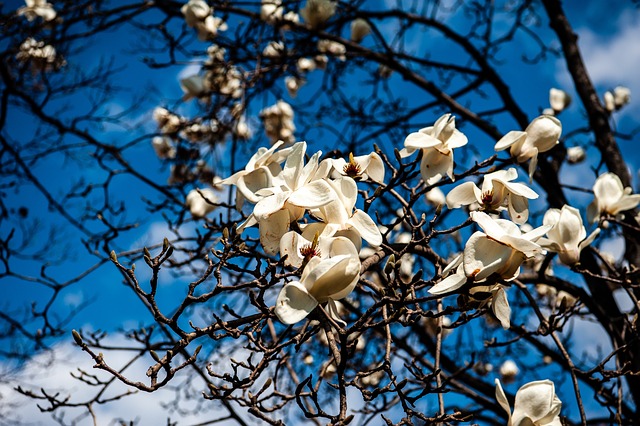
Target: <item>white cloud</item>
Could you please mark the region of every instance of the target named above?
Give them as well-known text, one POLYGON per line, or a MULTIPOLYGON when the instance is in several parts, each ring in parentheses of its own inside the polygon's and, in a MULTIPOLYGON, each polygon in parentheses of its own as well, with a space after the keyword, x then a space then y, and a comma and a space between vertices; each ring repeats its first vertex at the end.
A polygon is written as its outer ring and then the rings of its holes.
MULTIPOLYGON (((605 91, 619 85, 630 87, 632 94, 632 103, 622 110, 622 114, 630 114, 636 117, 640 117, 640 102, 634 101, 634 94, 636 99, 640 99, 640 81, 637 77, 637 71, 640 67, 640 17, 638 13, 626 13, 620 15, 617 26, 618 32, 609 37, 603 36, 590 28, 580 28, 576 30, 579 35, 578 42, 590 76, 598 91, 598 94, 601 98, 605 91)), ((574 87, 567 70, 563 57, 558 62, 556 70, 556 79, 565 87, 574 87)))

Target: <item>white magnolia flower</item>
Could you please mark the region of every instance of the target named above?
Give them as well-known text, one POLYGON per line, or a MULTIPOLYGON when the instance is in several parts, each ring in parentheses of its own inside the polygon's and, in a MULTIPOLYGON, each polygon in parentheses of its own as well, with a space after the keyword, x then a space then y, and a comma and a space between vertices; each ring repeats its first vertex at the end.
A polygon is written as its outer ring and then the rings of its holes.
POLYGON ((306 142, 298 142, 292 148, 281 173, 273 178, 272 186, 262 189, 259 193, 263 198, 255 205, 253 213, 241 227, 243 228, 258 223, 260 228, 261 240, 263 247, 268 254, 273 254, 278 251, 281 237, 288 231, 290 223, 301 218, 306 209, 316 209, 326 205, 335 199, 335 193, 324 178, 329 174, 329 164, 325 162, 319 165, 318 162, 321 152, 314 153, 305 166, 304 159, 306 148, 306 142))
POLYGON ((282 0, 262 0, 261 5, 260 15, 262 20, 267 23, 272 24, 281 19, 283 15, 284 11, 282 4, 282 0))
POLYGON ((336 8, 336 3, 331 0, 307 0, 306 4, 300 11, 300 15, 309 27, 314 29, 322 27, 326 22, 329 19, 335 14, 336 8))
POLYGON ((588 206, 587 213, 589 222, 593 223, 601 216, 616 216, 625 211, 635 208, 640 202, 640 194, 631 194, 632 190, 630 187, 624 188, 618 176, 613 173, 609 172, 599 176, 596 181, 593 188, 595 198, 592 203, 588 206))
POLYGON ((426 202, 433 207, 437 207, 446 203, 446 198, 442 190, 438 187, 435 187, 428 191, 425 195, 426 202))
POLYGON ((205 0, 190 0, 185 4, 181 8, 181 13, 185 16, 185 21, 189 27, 194 27, 200 22, 204 21, 212 12, 210 7, 205 0))
POLYGON ((333 167, 334 173, 338 176, 348 176, 356 180, 365 180, 370 179, 375 182, 380 183, 384 182, 385 168, 382 159, 376 152, 371 152, 370 154, 361 156, 354 157, 352 153, 349 156, 349 162, 348 162, 341 158, 329 160, 333 167))
POLYGON ((538 242, 541 246, 551 251, 558 253, 561 261, 568 265, 572 265, 579 261, 581 250, 593 241, 600 231, 599 227, 587 237, 586 230, 583 224, 579 210, 568 205, 564 205, 562 209, 551 209, 546 212, 543 221, 543 225, 551 225, 552 227, 547 233, 548 239, 541 238, 538 242))
POLYGON ((273 178, 281 173, 282 169, 280 164, 290 152, 291 148, 277 151, 285 142, 279 141, 270 148, 261 147, 250 159, 244 169, 223 180, 221 184, 237 186, 236 199, 236 208, 241 211, 245 199, 254 204, 262 199, 258 192, 273 185, 273 178))
POLYGON ((250 128, 245 116, 243 115, 237 119, 235 126, 234 132, 237 137, 245 140, 251 138, 252 134, 251 128, 250 128))
POLYGON ((466 136, 455 128, 455 117, 450 114, 445 114, 436 121, 433 126, 421 129, 419 132, 412 133, 405 138, 404 147, 399 153, 403 158, 411 155, 419 150, 422 150, 422 157, 420 169, 423 180, 429 185, 436 183, 445 176, 449 176, 452 181, 455 180, 453 173, 454 162, 453 153, 453 149, 466 145, 468 141, 466 136))
POLYGON ((342 299, 351 293, 359 280, 361 264, 356 251, 351 242, 345 242, 340 238, 336 238, 334 242, 329 248, 330 252, 325 258, 318 256, 312 256, 304 268, 299 282, 295 281, 285 284, 276 300, 275 313, 284 324, 293 324, 303 319, 314 310, 317 305, 326 302, 329 312, 333 318, 339 320, 335 301, 342 299))
POLYGON ((512 359, 507 359, 501 364, 499 371, 501 377, 505 382, 509 383, 513 382, 515 378, 519 373, 520 371, 516 363, 512 359))
POLYGON ((368 22, 362 18, 358 18, 351 22, 351 27, 350 25, 351 33, 351 40, 354 42, 359 43, 371 32, 371 28, 368 22))
MULTIPOLYGON (((326 69, 329 59, 327 55, 323 54, 318 54, 320 55, 316 55, 313 59, 316 68, 322 70, 326 69)), ((346 57, 343 57, 342 56, 341 60, 345 61, 346 57)))
POLYGON ((300 58, 297 62, 297 67, 298 71, 302 73, 314 71, 316 68, 316 64, 314 60, 313 59, 305 58, 300 58))
POLYGON ((524 131, 511 131, 502 137, 495 145, 495 151, 501 151, 510 148, 510 155, 520 163, 530 160, 529 169, 529 176, 532 177, 537 165, 537 158, 539 154, 550 150, 558 143, 562 130, 561 122, 556 118, 548 115, 542 115, 533 120, 524 131))
POLYGON ((382 236, 378 227, 368 214, 359 209, 355 209, 358 193, 357 186, 354 180, 346 176, 335 180, 330 180, 326 182, 332 190, 331 201, 321 206, 313 212, 323 221, 323 224, 314 224, 309 226, 318 226, 319 232, 323 235, 332 236, 340 232, 352 232, 346 235, 353 238, 355 232, 357 239, 354 243, 359 250, 361 245, 358 240, 361 238, 366 240, 371 246, 379 246, 382 242, 382 236))
POLYGON ((153 112, 153 119, 157 122, 158 126, 163 133, 170 134, 175 133, 179 130, 183 123, 182 118, 162 107, 156 107, 153 112))
POLYGON ((290 231, 284 234, 281 239, 279 248, 281 257, 288 256, 285 260, 284 264, 288 266, 292 266, 297 268, 304 267, 312 257, 316 256, 325 259, 341 254, 347 254, 358 255, 358 250, 350 239, 341 236, 333 237, 322 236, 314 232, 314 227, 306 227, 301 234, 294 231, 290 231))
POLYGON ((153 148, 158 158, 163 159, 170 159, 175 158, 176 153, 176 149, 170 142, 169 138, 162 136, 157 136, 153 138, 152 143, 153 148))
POLYGON ((294 122, 293 123, 294 113, 292 107, 287 103, 279 99, 276 104, 266 108, 260 112, 260 117, 263 121, 266 134, 274 144, 277 140, 281 140, 288 144, 289 144, 295 141, 294 132, 296 128, 294 122))
POLYGON ((630 102, 630 89, 622 86, 618 86, 612 90, 613 92, 609 91, 605 92, 604 96, 604 100, 605 108, 610 112, 618 110, 630 102))
POLYGON ((508 413, 509 417, 507 426, 562 426, 559 416, 561 409, 562 403, 556 395, 554 383, 549 380, 534 381, 526 384, 519 388, 516 394, 513 413, 511 413, 511 408, 506 396, 498 379, 496 379, 496 398, 501 407, 508 413))
POLYGON ((215 210, 217 207, 214 203, 218 203, 218 198, 213 189, 207 188, 202 189, 194 189, 189 192, 186 198, 185 204, 195 218, 200 218, 215 210))
POLYGON ((285 47, 283 41, 270 41, 267 45, 263 50, 262 55, 265 57, 274 59, 275 58, 279 58, 283 56, 285 52, 285 47))
MULTIPOLYGON (((335 41, 323 39, 318 41, 317 47, 320 52, 328 54, 335 57, 341 61, 346 61, 346 47, 341 43, 335 41)), ((324 67, 319 64, 316 56, 316 64, 317 68, 324 69, 324 67)))
POLYGON ((501 170, 485 175, 481 190, 472 182, 466 182, 459 185, 450 191, 446 198, 448 207, 453 208, 478 203, 481 210, 496 212, 506 208, 512 220, 519 225, 526 222, 529 216, 528 199, 537 199, 539 195, 523 183, 510 182, 517 178, 517 172, 514 167, 507 170, 501 170))
POLYGON ((197 23, 195 28, 196 28, 199 39, 203 41, 210 40, 216 37, 219 31, 226 31, 228 28, 227 24, 220 18, 209 15, 202 21, 197 23))
POLYGON ((567 153, 566 157, 569 164, 576 164, 580 163, 586 159, 586 153, 584 149, 580 146, 575 146, 567 149, 567 153))
POLYGON ((289 76, 285 78, 285 86, 289 94, 294 99, 297 95, 298 90, 304 85, 305 81, 305 80, 299 78, 294 76, 289 76))
POLYGON ((556 114, 562 111, 568 107, 571 103, 571 97, 565 91, 555 88, 551 88, 549 92, 549 99, 550 105, 553 110, 556 114))
POLYGON ((16 55, 16 58, 20 61, 24 63, 31 61, 31 66, 34 71, 49 71, 58 69, 66 64, 64 58, 58 55, 54 47, 29 37, 20 46, 19 51, 16 55))
POLYGON ((202 76, 197 74, 181 79, 180 81, 180 85, 184 93, 184 97, 183 98, 185 101, 194 98, 199 98, 205 96, 207 93, 207 88, 204 80, 202 76))
POLYGON ((284 22, 284 26, 283 24, 282 29, 287 29, 287 30, 291 28, 292 27, 286 23, 290 23, 299 24, 300 20, 299 14, 293 11, 290 11, 285 14, 284 15, 282 19, 284 22))
POLYGON ((25 0, 25 6, 18 9, 17 11, 17 15, 20 16, 24 15, 28 21, 32 21, 38 17, 41 17, 44 21, 48 22, 54 20, 57 14, 52 5, 45 0, 25 0))

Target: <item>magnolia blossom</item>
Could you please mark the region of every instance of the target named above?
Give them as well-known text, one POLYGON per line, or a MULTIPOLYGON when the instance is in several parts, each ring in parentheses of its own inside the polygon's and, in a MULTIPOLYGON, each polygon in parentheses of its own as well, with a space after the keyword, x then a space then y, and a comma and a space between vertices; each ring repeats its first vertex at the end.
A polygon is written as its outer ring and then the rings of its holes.
POLYGON ((323 235, 331 236, 342 233, 351 238, 359 251, 361 245, 360 238, 364 239, 373 246, 379 246, 382 242, 382 237, 379 229, 368 214, 359 209, 355 209, 358 193, 357 186, 354 180, 346 176, 338 179, 326 181, 327 185, 331 188, 331 200, 312 212, 323 221, 323 223, 308 225, 316 228, 323 235))
POLYGON ((576 164, 581 162, 586 159, 586 153, 583 147, 577 146, 567 148, 567 153, 566 157, 569 164, 576 164))
POLYGON ((262 55, 268 58, 278 58, 284 55, 285 51, 285 47, 283 41, 270 41, 267 45, 263 50, 262 55))
POLYGON ((565 91, 555 88, 551 88, 549 92, 549 99, 550 105, 552 109, 556 114, 562 111, 568 107, 571 103, 571 97, 565 91))
POLYGON ((434 187, 429 191, 425 195, 425 199, 428 204, 434 207, 437 207, 446 204, 446 198, 442 190, 438 187, 434 187))
MULTIPOLYGON (((323 54, 319 54, 319 55, 314 56, 313 60, 316 68, 322 70, 326 69, 329 59, 327 55, 323 54)), ((338 58, 344 61, 347 58, 343 56, 344 57, 338 58)), ((339 47, 334 47, 335 49, 339 49, 339 47)), ((318 47, 320 47, 320 43, 319 42, 318 47)))
POLYGON ((209 15, 204 20, 197 23, 195 27, 198 35, 198 38, 203 41, 209 40, 216 37, 219 31, 226 31, 228 28, 227 24, 220 18, 209 15))
POLYGON ((507 170, 501 170, 485 175, 481 190, 472 182, 466 182, 459 185, 449 192, 446 199, 448 208, 457 208, 463 205, 479 204, 481 210, 497 212, 506 207, 512 220, 519 225, 526 222, 529 216, 528 199, 537 199, 539 195, 523 183, 510 182, 518 177, 515 167, 507 170))
POLYGON ((358 18, 351 22, 350 28, 351 32, 351 40, 356 43, 360 43, 364 38, 366 36, 371 32, 371 28, 368 22, 362 18, 358 18))
POLYGON ((282 18, 284 11, 282 4, 282 0, 262 0, 261 5, 260 16, 262 20, 270 24, 274 23, 282 18))
POLYGON ((260 117, 263 121, 266 133, 273 143, 279 140, 281 140, 287 143, 291 143, 295 141, 294 132, 296 128, 293 121, 294 113, 292 107, 287 103, 279 99, 276 104, 266 108, 260 112, 260 117))
POLYGON ((261 242, 266 253, 273 254, 279 249, 280 239, 288 230, 290 223, 302 217, 306 209, 315 209, 326 205, 335 199, 335 195, 328 183, 324 179, 330 170, 327 163, 317 164, 321 153, 320 151, 314 154, 305 165, 304 160, 306 149, 306 142, 298 142, 292 148, 287 158, 282 172, 273 178, 272 186, 258 191, 263 198, 255 205, 253 213, 241 227, 242 228, 258 223, 260 228, 261 242))
POLYGON ((601 230, 598 228, 587 237, 586 231, 579 210, 568 205, 564 205, 562 209, 551 209, 546 212, 543 220, 543 224, 552 226, 547 233, 548 239, 542 238, 537 242, 543 247, 551 251, 558 253, 561 261, 568 265, 573 265, 579 261, 581 250, 592 242, 601 230))
POLYGON ((158 158, 163 159, 170 159, 175 158, 176 152, 175 148, 167 137, 161 136, 155 136, 152 141, 152 146, 158 158))
POLYGON ((302 73, 314 71, 316 68, 316 64, 314 60, 313 59, 305 58, 299 58, 297 62, 297 67, 298 71, 302 73))
POLYGON ((56 17, 56 12, 51 4, 50 4, 45 0, 25 0, 26 5, 22 7, 17 10, 17 15, 20 16, 24 15, 28 21, 32 21, 38 17, 40 17, 46 22, 54 20, 56 17))
POLYGON ((496 379, 496 398, 501 407, 508 413, 509 417, 507 426, 562 426, 559 416, 561 409, 562 403, 556 395, 554 383, 549 380, 534 381, 526 384, 519 388, 516 394, 513 412, 511 412, 511 408, 506 396, 498 379, 496 379))
POLYGON ((613 92, 609 91, 605 92, 604 96, 604 100, 605 108, 610 112, 621 109, 624 106, 630 102, 630 89, 622 86, 618 86, 612 90, 613 92))
POLYGON ((270 148, 261 147, 250 159, 244 169, 223 180, 221 184, 230 185, 236 185, 237 189, 236 198, 236 206, 239 211, 241 210, 245 199, 254 204, 258 202, 262 197, 258 195, 258 191, 272 186, 273 178, 281 173, 282 169, 280 164, 290 152, 291 148, 277 151, 285 142, 279 141, 270 148))
POLYGON ((520 371, 516 363, 510 359, 506 359, 499 368, 499 372, 502 378, 505 382, 509 383, 513 382, 515 378, 519 373, 520 371))
POLYGON ((198 22, 204 21, 205 18, 210 15, 212 11, 210 7, 205 0, 190 0, 185 4, 181 8, 181 13, 185 16, 185 21, 189 27, 195 27, 198 22))
MULTIPOLYGON (((346 61, 346 47, 341 43, 335 41, 323 39, 318 41, 317 47, 320 52, 328 54, 335 57, 341 61, 346 61)), ((316 59, 316 66, 319 68, 324 69, 324 67, 320 66, 316 59)))
POLYGON ((640 194, 631 194, 632 190, 630 187, 624 188, 618 176, 614 173, 608 172, 599 176, 596 181, 593 188, 595 198, 592 203, 588 206, 587 213, 589 222, 593 223, 601 216, 616 216, 625 211, 635 208, 640 202, 640 194))
POLYGON ((234 132, 237 137, 243 139, 248 139, 252 136, 252 132, 247 121, 244 115, 238 118, 235 124, 234 132))
POLYGON ((189 192, 186 198, 185 204, 195 218, 200 218, 215 210, 217 207, 214 203, 218 203, 218 198, 213 189, 206 188, 204 189, 194 189, 189 192))
POLYGON ((319 304, 326 302, 329 312, 333 318, 339 320, 337 307, 334 301, 342 299, 351 293, 359 280, 361 266, 357 251, 349 240, 338 237, 329 243, 326 254, 316 253, 317 247, 312 246, 306 246, 305 257, 307 261, 299 281, 290 282, 285 285, 276 299, 275 313, 284 324, 293 324, 305 318, 319 304))
POLYGON ((306 4, 300 11, 300 15, 310 28, 321 28, 329 18, 335 14, 336 8, 336 3, 330 0, 307 0, 306 4))
POLYGON ((202 76, 195 74, 180 80, 180 85, 184 93, 184 97, 183 98, 185 101, 194 98, 199 98, 205 96, 207 93, 207 89, 204 78, 202 76))
POLYGON ((530 160, 529 169, 529 176, 531 178, 537 166, 537 160, 538 154, 548 151, 554 147, 559 141, 562 130, 561 122, 557 118, 547 115, 542 115, 533 120, 524 131, 511 131, 502 137, 495 145, 495 151, 501 151, 510 148, 510 155, 520 163, 530 160))
POLYGON ((183 119, 175 114, 162 107, 156 107, 153 112, 153 117, 161 131, 166 134, 171 134, 176 133, 180 129, 183 124, 183 119))
POLYGON ((66 61, 61 56, 57 55, 56 51, 54 47, 46 44, 42 41, 38 41, 32 38, 27 38, 20 46, 19 51, 16 55, 16 58, 23 63, 31 62, 32 71, 47 71, 56 70, 65 65, 66 65, 66 61))
POLYGON ((378 183, 383 183, 384 180, 385 170, 384 164, 381 157, 375 152, 371 152, 370 154, 361 156, 353 156, 353 154, 349 154, 349 162, 348 162, 341 158, 330 160, 335 174, 337 175, 348 176, 356 180, 371 180, 378 183))
POLYGON ((305 82, 306 81, 302 79, 294 76, 289 76, 285 78, 285 86, 289 94, 294 99, 297 95, 297 93, 300 88, 305 82))
POLYGON ((287 30, 291 29, 291 25, 288 24, 292 23, 295 24, 299 24, 300 20, 299 14, 294 11, 289 11, 281 18, 284 22, 282 29, 286 29, 287 30))
POLYGON ((429 185, 436 183, 446 175, 453 181, 455 179, 453 173, 454 162, 453 153, 453 149, 466 145, 468 141, 466 136, 455 128, 455 117, 450 114, 445 114, 436 121, 433 126, 421 129, 419 132, 412 133, 405 138, 404 147, 399 153, 403 158, 411 155, 419 150, 422 150, 422 157, 420 169, 423 180, 429 185))

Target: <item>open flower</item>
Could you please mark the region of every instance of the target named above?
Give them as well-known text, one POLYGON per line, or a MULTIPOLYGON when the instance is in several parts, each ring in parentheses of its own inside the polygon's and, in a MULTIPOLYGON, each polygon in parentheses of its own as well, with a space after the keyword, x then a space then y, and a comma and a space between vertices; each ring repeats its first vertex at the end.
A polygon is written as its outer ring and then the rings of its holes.
POLYGON ((329 313, 338 321, 336 301, 348 296, 354 289, 359 279, 361 266, 357 251, 351 242, 345 238, 339 237, 329 241, 325 254, 320 253, 311 256, 304 267, 300 280, 286 283, 276 300, 275 313, 284 324, 293 324, 305 318, 318 304, 328 302, 329 313))
POLYGON ((278 251, 281 237, 288 231, 290 222, 301 218, 306 209, 316 209, 329 203, 335 199, 335 193, 324 178, 328 175, 329 167, 328 163, 317 164, 321 152, 315 153, 305 165, 304 160, 306 149, 306 142, 298 142, 292 148, 281 173, 273 178, 271 187, 265 188, 257 193, 263 197, 255 206, 253 212, 240 229, 259 223, 261 242, 265 251, 269 254, 274 254, 278 251))
POLYGON ((523 261, 544 250, 535 242, 551 228, 550 226, 543 226, 523 234, 515 224, 508 220, 494 219, 482 212, 471 212, 471 218, 481 227, 484 232, 474 232, 465 245, 463 262, 465 274, 476 282, 481 281, 493 274, 497 274, 506 281, 514 279, 518 276, 520 267, 523 261))
POLYGON ((331 188, 333 193, 331 201, 314 210, 314 214, 320 218, 323 222, 322 224, 313 224, 308 226, 318 226, 317 230, 323 235, 332 236, 342 232, 348 232, 348 236, 358 239, 354 243, 359 250, 361 244, 359 240, 361 237, 373 246, 379 246, 382 242, 382 237, 378 227, 368 214, 359 209, 354 209, 357 199, 358 193, 357 186, 354 180, 348 177, 343 177, 335 180, 331 180, 327 182, 331 188))
POLYGON ((501 151, 510 148, 510 155, 520 163, 530 160, 529 169, 529 176, 532 176, 537 166, 537 160, 538 154, 548 151, 557 144, 562 131, 562 126, 560 121, 555 117, 548 115, 542 115, 533 120, 524 131, 511 131, 502 137, 495 145, 495 151, 501 151))
POLYGON ((497 212, 506 207, 512 220, 518 224, 524 224, 529 218, 528 199, 537 199, 539 195, 523 183, 510 182, 517 178, 517 172, 514 167, 507 170, 501 170, 485 175, 481 190, 472 182, 466 182, 459 185, 450 191, 446 198, 448 208, 457 208, 463 205, 470 205, 477 202, 482 210, 497 212))
POLYGON ((190 0, 185 4, 181 8, 181 13, 185 16, 185 21, 189 27, 194 27, 200 22, 205 20, 207 16, 211 15, 211 9, 207 2, 203 0, 190 0))
POLYGON ((588 206, 587 213, 589 222, 593 223, 601 216, 616 216, 625 211, 635 208, 640 202, 640 194, 631 194, 632 190, 630 187, 624 188, 618 176, 613 173, 609 172, 599 176, 596 181, 593 188, 595 198, 592 203, 588 206))
POLYGON ((237 186, 236 201, 237 210, 241 210, 245 199, 254 204, 261 200, 263 197, 258 195, 258 191, 272 186, 273 178, 278 175, 282 170, 280 164, 290 152, 290 148, 277 151, 285 142, 279 141, 270 148, 261 147, 250 159, 244 169, 223 180, 222 184, 237 186))
POLYGON ((185 204, 195 218, 200 218, 215 210, 217 206, 218 198, 213 189, 206 188, 204 189, 194 189, 189 192, 186 198, 185 204))
POLYGON ((330 0, 307 0, 306 4, 300 11, 300 15, 309 27, 314 29, 322 27, 328 19, 335 14, 336 8, 336 3, 330 0))
POLYGON ((294 132, 296 128, 293 120, 294 116, 294 112, 291 105, 279 99, 274 105, 264 108, 260 113, 260 117, 263 121, 266 134, 271 139, 272 143, 281 140, 288 144, 293 143, 295 140, 294 132))
POLYGON ((370 179, 375 182, 380 183, 384 182, 385 168, 382 159, 377 153, 371 152, 370 154, 361 156, 353 156, 353 154, 349 154, 349 162, 348 162, 341 158, 330 160, 335 174, 350 177, 357 180, 365 180, 370 179))
POLYGON ((421 149, 423 154, 420 169, 423 180, 429 185, 433 184, 442 179, 445 175, 450 177, 452 181, 455 180, 453 173, 454 162, 453 153, 453 149, 466 145, 468 141, 466 136, 455 128, 455 117, 450 114, 445 114, 436 121, 433 126, 421 129, 419 132, 412 133, 405 138, 404 148, 400 153, 403 158, 411 155, 421 149))
POLYGON ((25 0, 25 6, 18 9, 16 14, 19 16, 24 15, 28 21, 32 21, 38 17, 44 18, 42 19, 47 22, 54 20, 56 17, 56 12, 51 4, 50 4, 45 0, 25 0))
POLYGON ((543 225, 551 225, 552 227, 547 233, 548 239, 542 237, 538 242, 541 246, 551 251, 558 253, 561 261, 568 265, 572 265, 579 261, 581 250, 592 242, 601 230, 598 228, 587 237, 586 231, 579 210, 568 205, 564 205, 562 209, 551 209, 546 212, 543 221, 543 225))
POLYGON ((509 414, 509 420, 506 426, 562 426, 559 416, 561 409, 562 403, 556 395, 554 383, 549 380, 534 381, 526 384, 519 388, 516 394, 513 413, 511 413, 511 408, 499 380, 496 378, 496 398, 501 407, 509 414))

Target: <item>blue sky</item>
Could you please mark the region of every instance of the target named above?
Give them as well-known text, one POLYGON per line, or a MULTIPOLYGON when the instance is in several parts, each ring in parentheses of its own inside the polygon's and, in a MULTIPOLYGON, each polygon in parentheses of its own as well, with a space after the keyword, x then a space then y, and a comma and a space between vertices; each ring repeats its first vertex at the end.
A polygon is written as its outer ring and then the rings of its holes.
MULTIPOLYGON (((564 2, 569 18, 579 35, 585 61, 600 95, 619 84, 632 89, 632 103, 613 117, 621 134, 635 131, 640 114, 640 103, 634 100, 640 92, 640 80, 636 77, 640 64, 640 14, 631 2, 596 2, 564 2)), ((117 112, 127 108, 141 92, 147 95, 137 105, 137 111, 126 119, 135 130, 107 125, 101 135, 106 142, 124 143, 142 133, 156 131, 150 112, 158 105, 176 105, 182 93, 177 80, 197 70, 187 63, 166 69, 150 71, 141 61, 141 55, 131 52, 132 41, 137 40, 132 26, 125 26, 94 39, 91 49, 67 58, 73 65, 87 70, 100 65, 100 57, 113 57, 116 67, 123 67, 115 81, 125 89, 102 107, 107 112, 117 112)), ((62 292, 55 309, 62 315, 85 301, 91 303, 73 319, 68 328, 91 330, 102 329, 112 331, 131 328, 150 321, 141 304, 121 282, 123 278, 108 262, 79 283, 62 292)), ((548 88, 559 87, 574 97, 574 104, 561 115, 565 133, 583 124, 584 114, 562 61, 552 57, 535 64, 522 64, 520 56, 533 54, 534 48, 529 40, 521 39, 500 54, 498 69, 531 119, 548 106, 548 88)), ((53 248, 61 253, 59 257, 72 257, 63 263, 51 266, 47 272, 61 279, 68 278, 96 263, 99 259, 88 254, 79 242, 81 235, 52 213, 46 201, 35 188, 20 185, 4 190, 3 196, 10 207, 28 206, 30 211, 24 229, 38 231, 32 236, 27 232, 18 232, 15 238, 35 238, 37 247, 45 247, 50 243, 49 228, 62 240, 53 248)), ((169 230, 159 214, 149 214, 141 200, 150 193, 144 184, 116 177, 112 188, 117 197, 127 200, 128 215, 140 225, 117 243, 118 252, 146 245, 160 244, 169 230)), ((77 151, 78 159, 53 158, 38 163, 31 171, 48 184, 54 197, 59 196, 64 188, 81 177, 91 180, 103 177, 105 172, 90 165, 91 158, 86 151, 77 151)), ((0 281, 0 288, 7 299, 0 299, 0 306, 21 307, 33 301, 40 304, 47 300, 47 291, 40 286, 9 278, 0 281)), ((165 182, 169 169, 156 158, 149 143, 141 143, 128 151, 127 156, 144 175, 157 182, 165 182)), ((428 38, 418 31, 407 35, 407 45, 417 52, 454 60, 456 55, 440 45, 437 37, 428 38)), ((592 148, 588 151, 592 163, 564 167, 562 178, 564 183, 589 188, 596 177, 588 167, 597 161, 597 152, 592 148)), ((33 132, 31 119, 18 111, 9 111, 10 123, 4 132, 21 144, 30 139, 33 132)), ((184 293, 184 285, 194 278, 186 273, 176 276, 164 271, 160 287, 167 304, 184 293)), ((633 140, 618 141, 631 169, 637 193, 640 156, 633 140)), ((398 97, 405 97, 409 103, 417 101, 408 85, 394 74, 388 84, 398 97)), ((482 156, 490 155, 493 142, 477 132, 468 131, 470 141, 482 156)), ((322 140, 324 145, 331 145, 329 132, 317 132, 297 136, 310 142, 310 150, 315 149, 313 140, 322 140)), ((323 75, 317 70, 300 92, 302 99, 307 89, 310 94, 323 75)), ((590 195, 570 191, 570 198, 584 209, 591 199, 590 195)), ((416 120, 416 129, 433 121, 438 117, 429 112, 416 120)), ((5 221, 0 224, 0 235, 3 239, 16 223, 5 221)), ((202 225, 196 222, 188 222, 180 231, 191 234, 202 225)), ((615 240, 603 243, 608 251, 619 252, 620 244, 615 240)), ((86 104, 84 99, 75 99, 71 109, 79 112, 86 104)), ((568 410, 575 416, 575 406, 571 407, 570 387, 565 386, 568 410)), ((464 26, 465 19, 455 15, 447 19, 454 25, 464 26)), ((188 115, 195 112, 195 104, 180 106, 180 111, 188 115)), ((58 369, 49 381, 61 381, 68 376, 58 369)), ((79 353, 63 345, 58 349, 72 358, 79 353)), ((143 261, 138 261, 138 273, 142 280, 147 272, 143 261)), ((576 332, 595 332, 584 324, 576 324, 576 332)), ((539 29, 541 37, 547 38, 550 30, 543 24, 539 29)), ((262 105, 253 107, 253 123, 258 133, 256 115, 262 105)), ((102 229, 98 220, 88 221, 90 229, 102 229)), ((499 123, 502 131, 516 130, 508 123, 499 123)), ((5 10, 16 8, 23 3, 14 1, 7 4, 5 10)), ((463 161, 470 165, 475 157, 462 154, 463 161)), ((81 354, 79 362, 89 367, 88 359, 81 354)), ((568 144, 587 143, 584 136, 568 144)), ((27 261, 20 261, 24 269, 34 265, 27 261)), ((607 346, 606 340, 597 338, 597 342, 607 346)), ((80 210, 86 200, 78 200, 80 210)), ((56 140, 47 140, 53 145, 61 142, 56 140)), ((594 350, 591 343, 584 350, 594 350)), ((28 366, 39 364, 35 359, 28 366)), ((272 95, 266 104, 276 99, 272 95)), ((444 193, 454 186, 447 185, 444 193)), ((353 91, 359 89, 356 81, 353 91)))

